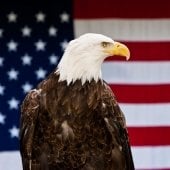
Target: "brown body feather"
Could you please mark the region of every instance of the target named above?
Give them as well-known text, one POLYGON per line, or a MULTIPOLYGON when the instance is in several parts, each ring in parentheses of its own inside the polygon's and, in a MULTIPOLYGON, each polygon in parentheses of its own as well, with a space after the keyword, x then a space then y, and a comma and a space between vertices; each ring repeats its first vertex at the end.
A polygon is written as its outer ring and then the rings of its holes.
POLYGON ((130 149, 124 116, 119 107, 111 90, 106 83, 99 81, 97 83, 93 80, 82 85, 80 79, 68 86, 67 85, 66 81, 58 82, 59 75, 52 73, 48 78, 39 84, 36 90, 32 90, 26 97, 22 105, 21 124, 20 138, 23 167, 24 170, 69 170, 73 169, 82 170, 134 170, 134 167, 130 149))

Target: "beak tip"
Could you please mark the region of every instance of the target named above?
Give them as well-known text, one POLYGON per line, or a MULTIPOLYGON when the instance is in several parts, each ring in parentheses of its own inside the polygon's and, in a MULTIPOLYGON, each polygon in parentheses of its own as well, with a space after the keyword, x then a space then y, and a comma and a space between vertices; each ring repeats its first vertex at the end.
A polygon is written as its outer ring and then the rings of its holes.
POLYGON ((126 60, 129 60, 130 58, 130 52, 128 48, 126 46, 127 50, 126 60))
POLYGON ((127 57, 126 55, 126 60, 129 60, 130 59, 130 55, 128 55, 127 57))

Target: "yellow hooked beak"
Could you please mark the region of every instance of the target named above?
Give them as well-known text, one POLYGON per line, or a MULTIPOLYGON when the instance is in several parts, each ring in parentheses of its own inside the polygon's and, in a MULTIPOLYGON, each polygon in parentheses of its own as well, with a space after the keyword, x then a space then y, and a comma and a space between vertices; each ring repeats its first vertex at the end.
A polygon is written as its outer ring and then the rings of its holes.
POLYGON ((115 41, 113 45, 104 50, 106 52, 111 56, 115 56, 114 55, 126 57, 126 60, 129 60, 130 56, 130 52, 126 45, 123 44, 115 41))

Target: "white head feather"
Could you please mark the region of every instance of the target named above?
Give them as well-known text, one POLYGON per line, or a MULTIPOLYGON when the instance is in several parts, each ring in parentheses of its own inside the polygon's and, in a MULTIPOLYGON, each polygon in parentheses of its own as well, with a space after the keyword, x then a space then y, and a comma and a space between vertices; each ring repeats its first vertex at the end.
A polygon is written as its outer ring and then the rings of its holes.
POLYGON ((72 82, 74 82, 79 79, 82 83, 83 85, 86 81, 90 81, 89 82, 93 79, 97 82, 98 80, 102 78, 101 71, 101 65, 105 58, 110 56, 110 53, 106 52, 105 47, 101 45, 103 45, 103 43, 107 43, 107 45, 113 46, 114 42, 112 39, 106 36, 99 34, 87 33, 89 34, 85 34, 74 40, 70 41, 60 62, 58 66, 58 68, 57 72, 59 72, 60 76, 60 77, 59 81, 63 81, 66 80, 68 85, 72 82))

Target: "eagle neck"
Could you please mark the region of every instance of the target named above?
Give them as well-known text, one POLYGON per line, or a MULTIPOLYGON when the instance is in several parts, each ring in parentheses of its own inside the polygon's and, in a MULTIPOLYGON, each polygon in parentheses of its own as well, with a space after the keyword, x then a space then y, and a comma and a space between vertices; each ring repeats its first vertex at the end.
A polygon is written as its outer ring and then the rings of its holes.
POLYGON ((63 58, 60 62, 58 67, 57 72, 59 72, 60 78, 59 76, 59 81, 67 81, 67 85, 71 84, 69 83, 73 83, 77 80, 81 80, 82 85, 86 82, 90 82, 93 80, 95 80, 97 82, 102 79, 101 68, 102 62, 104 62, 100 59, 93 61, 91 61, 85 58, 81 57, 81 59, 77 60, 72 60, 68 58, 63 58))

